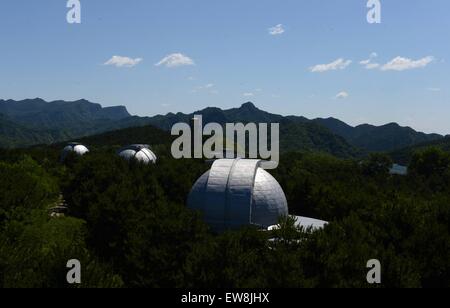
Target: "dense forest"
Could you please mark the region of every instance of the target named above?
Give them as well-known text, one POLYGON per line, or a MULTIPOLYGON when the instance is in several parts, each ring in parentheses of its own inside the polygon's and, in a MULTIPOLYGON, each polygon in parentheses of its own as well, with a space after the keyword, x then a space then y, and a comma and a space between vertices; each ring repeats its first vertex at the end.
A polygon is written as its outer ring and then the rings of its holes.
POLYGON ((270 232, 263 232, 250 228, 218 235, 210 232, 199 214, 186 209, 185 202, 192 185, 209 167, 203 160, 173 160, 169 154, 169 146, 160 142, 165 136, 154 135, 154 150, 159 156, 157 165, 147 166, 127 162, 117 157, 115 152, 121 139, 114 133, 106 137, 87 139, 92 152, 82 157, 69 157, 64 165, 58 162, 61 145, 38 147, 22 150, 0 150, 0 287, 66 287, 67 260, 75 258, 82 262, 82 287, 312 287, 371 287, 366 280, 368 259, 379 259, 382 264, 382 287, 450 287, 450 154, 438 148, 425 148, 411 156, 408 176, 391 175, 388 170, 392 164, 390 157, 382 154, 374 154, 362 160, 337 158, 326 154, 294 152, 283 154, 279 168, 272 172, 286 193, 291 214, 313 217, 330 221, 325 229, 317 231, 297 229, 291 219, 281 218, 282 229, 270 232), (51 218, 48 210, 60 202, 63 197, 70 210, 65 217, 51 218))

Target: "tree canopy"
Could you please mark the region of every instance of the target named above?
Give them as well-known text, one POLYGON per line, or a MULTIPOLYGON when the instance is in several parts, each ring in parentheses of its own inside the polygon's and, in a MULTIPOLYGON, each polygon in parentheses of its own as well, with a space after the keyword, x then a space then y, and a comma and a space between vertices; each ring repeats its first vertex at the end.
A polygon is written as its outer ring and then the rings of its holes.
POLYGON ((148 166, 124 161, 108 149, 100 148, 82 157, 72 157, 63 165, 57 163, 57 155, 48 150, 26 150, 26 156, 1 152, 0 168, 0 287, 70 287, 65 280, 67 259, 79 259, 83 266, 83 287, 230 287, 234 288, 271 287, 371 287, 366 282, 367 260, 376 259, 381 261, 383 273, 382 287, 450 287, 450 154, 431 148, 414 154, 408 176, 390 175, 387 168, 391 162, 385 155, 373 155, 363 160, 340 159, 325 154, 305 153, 290 153, 282 156, 280 167, 272 172, 286 193, 291 214, 319 218, 330 222, 323 230, 315 231, 296 228, 291 218, 281 218, 281 229, 264 233, 251 227, 223 234, 213 234, 203 222, 201 215, 186 208, 186 199, 193 182, 209 168, 202 160, 175 160, 166 155, 160 155, 157 165, 148 166), (65 217, 51 218, 48 209, 56 204, 61 194, 70 209, 65 217))

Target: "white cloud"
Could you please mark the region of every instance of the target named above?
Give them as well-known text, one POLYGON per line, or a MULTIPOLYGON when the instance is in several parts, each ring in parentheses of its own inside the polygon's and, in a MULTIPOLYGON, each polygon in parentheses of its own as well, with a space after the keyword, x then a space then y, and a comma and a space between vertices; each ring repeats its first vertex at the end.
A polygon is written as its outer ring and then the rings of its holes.
POLYGON ((436 88, 430 87, 432 88, 427 88, 428 91, 437 92, 441 91, 441 89, 440 88, 436 88))
POLYGON ((345 99, 349 97, 349 94, 345 91, 343 91, 339 93, 334 97, 337 99, 345 99))
POLYGON ((127 57, 118 56, 114 56, 106 62, 105 61, 104 65, 109 65, 119 67, 133 67, 140 63, 144 59, 140 58, 136 58, 134 59, 127 57))
POLYGON ((270 35, 274 36, 283 34, 285 31, 284 26, 281 24, 279 24, 275 26, 268 29, 270 35))
POLYGON ((212 83, 210 83, 205 85, 199 86, 195 89, 199 90, 210 89, 215 87, 216 86, 212 83))
POLYGON ((216 94, 220 93, 215 89, 215 84, 211 83, 208 84, 196 87, 195 89, 191 90, 191 93, 199 93, 200 91, 209 90, 209 93, 212 94, 216 94))
POLYGON ((408 58, 400 57, 400 56, 395 58, 389 62, 383 65, 381 68, 382 71, 392 71, 390 70, 399 71, 409 70, 412 69, 423 68, 434 61, 434 57, 430 56, 428 56, 418 60, 413 60, 408 58))
POLYGON ((352 62, 351 60, 345 60, 341 58, 340 58, 331 63, 327 64, 322 64, 316 65, 310 68, 310 71, 314 73, 321 73, 334 70, 342 70, 348 67, 352 62))
POLYGON ((247 93, 243 93, 243 96, 246 97, 253 97, 254 95, 254 93, 249 92, 247 93))
POLYGON ((381 64, 375 63, 369 63, 364 67, 369 70, 375 69, 381 66, 379 65, 381 64))
POLYGON ((366 69, 371 70, 380 67, 380 64, 376 63, 373 63, 372 60, 378 57, 378 54, 376 52, 372 52, 369 56, 369 59, 367 59, 359 62, 363 67, 364 65, 366 69))
POLYGON ((360 64, 365 65, 369 64, 369 62, 370 64, 372 60, 378 57, 378 54, 376 52, 372 52, 369 56, 369 59, 361 61, 360 64))
POLYGON ((169 68, 173 68, 183 66, 188 66, 195 65, 194 61, 190 58, 180 53, 173 53, 163 58, 162 60, 155 64, 155 66, 165 66, 169 68))

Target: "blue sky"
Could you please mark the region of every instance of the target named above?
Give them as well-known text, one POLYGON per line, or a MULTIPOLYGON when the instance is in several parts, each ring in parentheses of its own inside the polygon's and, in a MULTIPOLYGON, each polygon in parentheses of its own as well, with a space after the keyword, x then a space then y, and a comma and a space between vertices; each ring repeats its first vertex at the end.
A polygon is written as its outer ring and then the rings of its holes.
POLYGON ((143 116, 177 111, 190 112, 209 106, 225 108, 236 107, 247 101, 252 101, 260 108, 274 113, 302 115, 310 118, 334 116, 351 124, 397 122, 423 131, 450 134, 449 56, 450 52, 450 2, 446 0, 382 0, 382 24, 370 24, 366 22, 367 0, 271 0, 134 0, 130 1, 108 0, 81 0, 82 10, 81 24, 67 24, 66 0, 31 1, 27 0, 2 0, 0 4, 0 99, 43 98, 47 100, 73 100, 84 98, 106 106, 125 105, 131 113, 143 116))

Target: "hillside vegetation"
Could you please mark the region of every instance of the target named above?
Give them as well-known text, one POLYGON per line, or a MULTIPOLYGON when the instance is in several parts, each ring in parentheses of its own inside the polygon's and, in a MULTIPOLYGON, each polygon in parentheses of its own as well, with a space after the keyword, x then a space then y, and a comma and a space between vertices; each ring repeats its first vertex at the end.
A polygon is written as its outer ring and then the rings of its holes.
POLYGON ((224 110, 217 108, 208 108, 188 114, 179 113, 146 117, 131 116, 124 106, 103 108, 99 105, 83 100, 73 102, 57 101, 48 103, 39 98, 21 101, 0 101, 0 148, 12 148, 23 147, 40 144, 49 144, 91 136, 132 127, 139 127, 151 125, 169 133, 174 124, 182 122, 189 123, 194 115, 202 115, 204 124, 213 122, 221 124, 232 123, 280 123, 280 139, 282 152, 296 151, 306 151, 327 153, 340 157, 355 157, 365 155, 371 152, 388 152, 430 141, 441 140, 442 136, 435 134, 427 134, 393 123, 378 127, 366 124, 353 127, 339 120, 331 118, 310 120, 300 116, 283 116, 267 112, 259 109, 252 103, 245 103, 241 107, 224 110))
POLYGON ((336 158, 325 154, 303 153, 287 153, 282 157, 280 167, 273 173, 286 192, 291 214, 303 215, 331 221, 325 229, 317 232, 295 229, 291 220, 281 220, 283 228, 275 233, 264 233, 251 228, 219 235, 209 232, 200 215, 185 208, 186 198, 194 181, 210 167, 201 160, 175 160, 170 157, 166 146, 158 141, 158 134, 144 141, 157 147, 159 159, 156 166, 130 164, 118 158, 111 147, 122 142, 121 138, 107 134, 89 139, 92 152, 83 157, 70 157, 64 166, 57 163, 60 148, 39 147, 27 150, 0 151, 0 287, 65 287, 66 261, 75 257, 84 264, 83 287, 193 287, 200 288, 223 287, 366 287, 367 261, 375 258, 381 261, 383 268, 383 287, 450 287, 450 155, 437 149, 431 149, 414 155, 410 165, 410 174, 405 177, 393 176, 388 173, 391 162, 388 156, 374 155, 362 162, 336 158), (69 215, 63 218, 50 218, 47 209, 55 204, 61 192, 69 206, 69 215), (284 239, 276 242, 267 240, 276 237, 284 239))

